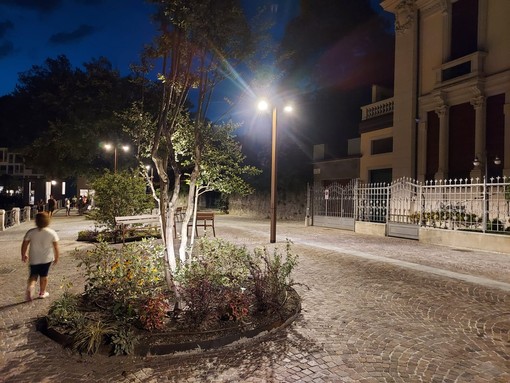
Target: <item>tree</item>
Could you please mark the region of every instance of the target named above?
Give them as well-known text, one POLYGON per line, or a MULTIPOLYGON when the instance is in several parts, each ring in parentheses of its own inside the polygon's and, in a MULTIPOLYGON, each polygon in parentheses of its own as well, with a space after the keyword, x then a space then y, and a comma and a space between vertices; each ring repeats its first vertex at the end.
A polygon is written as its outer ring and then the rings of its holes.
POLYGON ((95 192, 94 197, 95 207, 98 209, 92 211, 90 218, 101 224, 105 225, 111 229, 115 228, 115 217, 122 216, 130 216, 143 213, 155 207, 151 196, 146 193, 146 184, 145 179, 135 172, 126 172, 112 173, 108 172, 92 181, 92 187, 95 192))
POLYGON ((182 263, 186 261, 185 251, 187 238, 186 225, 192 215, 195 188, 199 180, 203 164, 205 141, 205 132, 212 127, 205 121, 212 93, 217 84, 227 76, 232 74, 233 67, 251 51, 251 32, 247 21, 238 0, 150 0, 160 8, 155 20, 160 24, 160 35, 153 45, 146 50, 144 59, 156 59, 161 63, 159 78, 161 82, 161 96, 157 113, 155 118, 140 113, 140 125, 147 126, 153 134, 148 151, 157 170, 160 181, 159 201, 167 253, 167 280, 172 281, 171 272, 176 270, 177 264, 173 242, 172 228, 177 199, 180 191, 183 168, 180 158, 179 146, 175 138, 180 129, 184 129, 192 140, 192 167, 188 177, 189 189, 187 208, 184 219, 181 249, 178 255, 182 263), (191 117, 187 110, 187 100, 192 96, 196 109, 191 117))
POLYGON ((7 99, 12 109, 3 113, 8 115, 8 123, 2 123, 1 131, 11 132, 14 127, 18 133, 14 145, 18 148, 24 148, 23 153, 28 165, 52 177, 64 177, 80 175, 93 175, 106 166, 100 155, 99 142, 109 139, 121 139, 122 128, 114 113, 127 107, 139 97, 138 86, 128 78, 122 78, 106 58, 95 59, 83 64, 84 69, 72 68, 68 59, 63 55, 54 59, 48 58, 43 65, 35 65, 29 70, 20 74, 18 83, 15 90, 7 99))
MULTIPOLYGON (((253 189, 246 181, 245 176, 251 176, 260 174, 259 170, 253 166, 243 165, 246 156, 242 153, 242 147, 235 139, 233 133, 238 126, 230 122, 220 124, 207 124, 203 136, 204 146, 202 150, 202 161, 201 170, 195 186, 194 207, 196 213, 199 196, 211 191, 218 191, 226 195, 234 194, 245 195, 252 193, 253 189)), ((191 232, 190 246, 187 248, 193 248, 196 219, 196 214, 193 218, 193 226, 191 232)), ((181 240, 181 247, 180 251, 185 251, 186 242, 181 240)), ((194 161, 194 156, 192 154, 189 162, 190 166, 194 161)), ((185 161, 182 165, 186 165, 185 161)))

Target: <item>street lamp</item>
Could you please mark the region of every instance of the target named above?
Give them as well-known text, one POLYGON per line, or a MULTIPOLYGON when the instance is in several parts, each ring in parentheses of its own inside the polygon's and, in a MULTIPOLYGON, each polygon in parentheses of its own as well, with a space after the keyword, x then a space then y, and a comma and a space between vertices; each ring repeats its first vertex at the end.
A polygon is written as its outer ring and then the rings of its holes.
MULTIPOLYGON (((482 218, 482 232, 485 233, 489 219, 489 197, 487 188, 488 166, 488 160, 487 151, 484 151, 483 156, 484 171, 483 178, 483 196, 485 211, 482 218)), ((482 162, 480 160, 476 155, 473 161, 473 165, 476 167, 480 166, 482 162)), ((493 163, 496 165, 500 165, 501 161, 499 157, 495 156, 493 163)))
POLYGON ((119 147, 125 152, 129 151, 130 147, 127 145, 116 145, 109 143, 104 144, 104 146, 105 151, 106 150, 109 151, 113 149, 114 153, 114 173, 117 173, 117 147, 119 147))
MULTIPOLYGON (((276 243, 276 221, 277 199, 277 158, 276 154, 277 148, 277 107, 273 105, 272 108, 272 126, 271 161, 271 186, 270 209, 270 243, 276 243)), ((258 110, 264 111, 269 109, 270 105, 265 99, 258 102, 258 110)), ((292 112, 293 109, 291 105, 287 105, 282 108, 286 113, 292 112)))

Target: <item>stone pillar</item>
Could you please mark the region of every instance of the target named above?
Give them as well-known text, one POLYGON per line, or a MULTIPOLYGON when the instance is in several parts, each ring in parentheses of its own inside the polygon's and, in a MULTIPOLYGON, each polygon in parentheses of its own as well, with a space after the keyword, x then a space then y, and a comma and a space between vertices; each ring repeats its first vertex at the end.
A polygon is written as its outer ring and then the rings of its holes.
POLYGON ((435 176, 435 180, 442 180, 447 179, 448 175, 448 156, 449 134, 449 116, 448 112, 449 108, 447 105, 443 104, 442 106, 438 107, 435 111, 439 118, 440 123, 439 130, 439 153, 438 170, 435 176))
POLYGON ((12 209, 13 221, 13 225, 20 225, 20 208, 17 207, 12 209))
POLYGON ((25 222, 29 222, 31 219, 31 211, 32 207, 30 206, 25 206, 23 211, 24 219, 25 222))
POLYGON ((425 182, 427 161, 427 121, 421 118, 419 119, 418 126, 418 138, 417 149, 418 153, 417 162, 417 180, 421 182, 425 182))
POLYGON ((417 178, 416 163, 416 140, 417 128, 416 124, 417 110, 417 86, 416 75, 418 68, 418 11, 414 0, 402 0, 386 4, 391 7, 389 11, 395 13, 395 56, 394 105, 392 170, 392 176, 393 180, 405 177, 417 178))
MULTIPOLYGON (((486 101, 484 96, 478 94, 470 103, 474 107, 475 113, 475 154, 480 161, 484 161, 486 149, 486 101)), ((479 166, 473 168, 470 174, 472 178, 481 178, 483 175, 483 166, 479 166)))
POLYGON ((0 231, 4 231, 5 229, 5 214, 6 214, 5 210, 1 209, 0 210, 0 231))

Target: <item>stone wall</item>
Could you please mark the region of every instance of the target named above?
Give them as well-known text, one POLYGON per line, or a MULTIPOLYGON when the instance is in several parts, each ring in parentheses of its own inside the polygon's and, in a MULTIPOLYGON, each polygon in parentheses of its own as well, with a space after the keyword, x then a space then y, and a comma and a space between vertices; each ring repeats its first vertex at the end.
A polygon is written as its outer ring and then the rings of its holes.
MULTIPOLYGON (((270 194, 253 194, 248 196, 239 196, 233 195, 229 197, 229 213, 235 215, 269 219, 270 215, 270 194)), ((305 220, 307 199, 306 190, 301 192, 283 193, 278 194, 277 217, 278 220, 305 220)))

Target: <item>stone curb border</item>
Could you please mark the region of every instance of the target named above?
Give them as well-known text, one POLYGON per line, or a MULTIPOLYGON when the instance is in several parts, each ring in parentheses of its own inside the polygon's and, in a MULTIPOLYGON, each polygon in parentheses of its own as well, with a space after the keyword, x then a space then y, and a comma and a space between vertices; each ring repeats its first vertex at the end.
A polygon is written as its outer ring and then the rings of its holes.
MULTIPOLYGON (((138 356, 145 356, 175 354, 185 352, 199 352, 219 348, 246 340, 254 340, 268 335, 285 328, 295 321, 298 316, 301 312, 301 298, 293 288, 293 292, 298 298, 298 302, 292 314, 285 320, 279 319, 272 323, 250 330, 236 334, 224 336, 220 336, 217 338, 198 342, 176 343, 154 345, 149 343, 135 346, 133 355, 138 356)), ((68 335, 64 334, 49 326, 46 316, 37 320, 35 329, 52 340, 60 344, 65 348, 71 347, 72 343, 72 338, 68 335)), ((109 355, 106 347, 100 349, 99 353, 109 355)))

